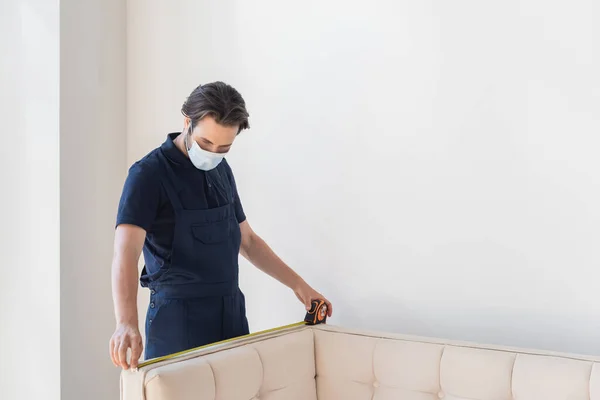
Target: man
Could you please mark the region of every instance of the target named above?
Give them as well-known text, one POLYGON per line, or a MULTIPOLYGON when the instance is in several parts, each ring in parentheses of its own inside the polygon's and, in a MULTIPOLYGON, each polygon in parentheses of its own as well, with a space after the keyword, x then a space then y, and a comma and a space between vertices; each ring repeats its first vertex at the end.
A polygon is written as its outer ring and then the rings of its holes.
POLYGON ((224 157, 231 148, 238 134, 249 127, 248 116, 243 98, 233 87, 221 82, 198 86, 183 104, 184 128, 182 132, 169 134, 165 142, 131 167, 123 189, 118 211, 112 271, 113 298, 117 325, 110 342, 110 354, 114 364, 125 369, 136 367, 144 346, 146 360, 249 333, 244 296, 238 286, 238 257, 240 253, 255 266, 293 290, 308 310, 313 299, 325 299, 331 316, 331 304, 282 261, 250 227, 243 210, 232 171, 224 157), (138 325, 137 302, 137 265, 142 250, 145 263, 140 279, 141 285, 150 289, 151 296, 145 325, 146 343, 143 347, 138 325), (127 360, 127 350, 131 350, 131 362, 127 360))

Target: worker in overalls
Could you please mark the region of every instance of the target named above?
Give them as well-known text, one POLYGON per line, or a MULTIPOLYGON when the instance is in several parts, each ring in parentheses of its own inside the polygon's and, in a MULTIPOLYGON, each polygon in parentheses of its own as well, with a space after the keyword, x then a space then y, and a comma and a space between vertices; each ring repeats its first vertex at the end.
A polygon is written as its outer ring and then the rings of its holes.
MULTIPOLYGON (((283 262, 251 228, 244 213, 232 171, 225 158, 239 133, 249 127, 248 116, 243 98, 233 87, 221 82, 198 86, 183 104, 184 131, 169 134, 163 144, 149 153, 130 168, 119 204, 116 226, 112 272, 113 296, 116 320, 116 329, 110 341, 110 353, 113 363, 124 368, 136 367, 144 348, 146 360, 249 333, 244 295, 238 285, 238 257, 240 253, 254 265, 292 290, 308 310, 312 300, 325 299, 283 262), (138 326, 137 298, 138 260, 143 251, 145 265, 139 279, 142 286, 149 288, 151 294, 145 324, 146 342, 144 347, 138 326), (129 349, 131 353, 130 361, 126 358, 129 349)), ((330 316, 332 305, 326 300, 330 316)))

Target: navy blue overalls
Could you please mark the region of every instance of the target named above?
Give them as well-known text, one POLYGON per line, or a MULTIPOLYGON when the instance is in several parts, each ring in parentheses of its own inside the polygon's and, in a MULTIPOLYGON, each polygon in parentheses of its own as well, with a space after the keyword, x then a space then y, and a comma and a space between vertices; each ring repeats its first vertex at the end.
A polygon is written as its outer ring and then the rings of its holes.
POLYGON ((238 285, 238 261, 241 239, 240 228, 235 216, 231 184, 220 167, 208 172, 214 185, 220 185, 230 202, 211 209, 184 209, 178 195, 183 184, 177 177, 164 154, 159 151, 158 156, 165 173, 161 180, 175 213, 175 227, 170 260, 166 260, 158 269, 149 285, 151 295, 146 320, 146 333, 145 358, 149 359, 247 334, 249 330, 245 312, 245 298, 238 285))

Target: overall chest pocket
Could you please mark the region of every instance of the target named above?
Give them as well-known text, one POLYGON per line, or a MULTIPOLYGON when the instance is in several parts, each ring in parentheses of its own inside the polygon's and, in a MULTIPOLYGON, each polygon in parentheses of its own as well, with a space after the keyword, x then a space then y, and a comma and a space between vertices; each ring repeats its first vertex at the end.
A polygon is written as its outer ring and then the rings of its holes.
POLYGON ((196 225, 191 225, 192 234, 195 239, 200 242, 207 245, 215 245, 223 243, 227 241, 231 234, 231 226, 229 218, 218 222, 196 225))

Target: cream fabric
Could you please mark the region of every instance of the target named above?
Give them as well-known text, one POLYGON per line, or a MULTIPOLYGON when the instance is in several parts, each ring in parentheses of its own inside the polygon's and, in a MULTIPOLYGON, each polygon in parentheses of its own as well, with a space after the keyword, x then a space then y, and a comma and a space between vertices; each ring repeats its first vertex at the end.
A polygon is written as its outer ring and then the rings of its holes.
POLYGON ((153 373, 146 383, 145 388, 147 400, 177 399, 178 400, 215 400, 215 381, 211 366, 206 359, 198 358, 187 362, 184 364, 175 364, 167 365, 156 370, 153 373))
POLYGON ((512 370, 515 359, 515 353, 446 346, 443 352, 440 371, 441 381, 441 391, 446 394, 448 398, 490 400, 511 398, 511 382, 512 370))
POLYGON ((513 393, 515 398, 554 400, 571 399, 588 399, 590 391, 590 379, 592 371, 593 363, 583 361, 554 357, 523 355, 517 355, 513 373, 513 393))
POLYGON ((238 341, 206 349, 179 359, 167 361, 145 367, 136 372, 127 371, 122 374, 122 400, 245 400, 256 399, 279 400, 561 400, 600 400, 600 360, 596 358, 518 349, 513 349, 404 336, 362 332, 328 326, 299 328, 238 341))
POLYGON ((590 398, 595 400, 596 399, 600 399, 600 363, 595 363, 592 368, 592 372, 590 378, 590 398))
POLYGON ((246 400, 253 399, 276 400, 316 400, 314 345, 312 329, 303 329, 287 334, 256 342, 222 349, 213 353, 206 352, 201 356, 178 362, 169 362, 151 365, 136 372, 124 372, 122 376, 122 400, 246 400))

